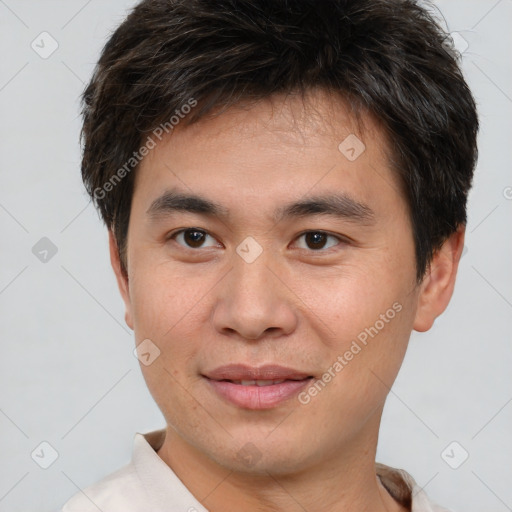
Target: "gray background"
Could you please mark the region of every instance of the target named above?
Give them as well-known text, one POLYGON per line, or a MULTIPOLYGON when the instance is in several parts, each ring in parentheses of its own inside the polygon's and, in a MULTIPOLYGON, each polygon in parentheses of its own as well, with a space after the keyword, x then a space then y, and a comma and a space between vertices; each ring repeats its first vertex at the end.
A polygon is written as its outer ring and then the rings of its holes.
MULTIPOLYGON (((133 351, 134 341, 124 322, 124 311, 109 264, 106 232, 82 188, 79 172, 80 156, 78 98, 109 33, 121 22, 133 1, 67 0, 0 0, 0 42, 2 49, 0 76, 0 224, 2 244, 0 254, 0 349, 0 511, 46 511, 58 508, 74 493, 128 462, 134 433, 164 427, 163 419, 146 389, 133 351), (31 250, 45 236, 58 248, 44 263, 31 250), (46 59, 30 47, 34 39, 39 53, 51 49, 52 40, 38 34, 46 30, 60 46, 46 59), (48 441, 59 456, 47 470, 37 465, 51 462, 51 449, 39 443, 48 441)), ((512 404, 511 365, 512 291, 510 218, 512 209, 511 140, 512 81, 510 60, 512 1, 445 0, 437 3, 463 54, 463 70, 479 104, 481 120, 480 159, 470 200, 466 245, 455 293, 447 311, 427 334, 413 333, 406 360, 387 401, 379 443, 378 461, 407 469, 434 500, 458 512, 497 512, 512 510, 512 404), (465 449, 470 457, 456 469, 452 469, 463 457, 465 449)))

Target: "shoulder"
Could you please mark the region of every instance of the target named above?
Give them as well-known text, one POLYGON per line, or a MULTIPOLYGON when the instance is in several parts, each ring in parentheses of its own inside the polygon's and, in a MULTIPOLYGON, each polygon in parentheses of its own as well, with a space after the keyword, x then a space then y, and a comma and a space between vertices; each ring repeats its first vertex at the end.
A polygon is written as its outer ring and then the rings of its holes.
POLYGON ((384 486, 397 502, 412 512, 452 512, 444 508, 432 501, 423 489, 419 486, 411 475, 403 469, 394 468, 380 463, 376 463, 377 474, 384 486))
POLYGON ((432 512, 453 512, 450 510, 435 504, 431 502, 431 506, 432 512))
POLYGON ((103 512, 117 512, 121 510, 124 512, 133 512, 141 510, 141 505, 147 504, 146 492, 138 477, 133 465, 130 464, 110 474, 98 482, 89 486, 75 494, 64 506, 61 512, 98 512, 99 509, 103 512))

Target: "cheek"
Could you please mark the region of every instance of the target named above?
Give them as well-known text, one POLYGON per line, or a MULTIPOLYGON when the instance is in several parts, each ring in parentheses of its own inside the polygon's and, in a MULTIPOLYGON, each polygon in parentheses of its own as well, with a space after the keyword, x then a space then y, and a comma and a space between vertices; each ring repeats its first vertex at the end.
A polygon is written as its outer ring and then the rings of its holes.
MULTIPOLYGON (((350 340, 354 339, 366 328, 371 326, 397 302, 401 301, 405 288, 399 274, 393 269, 384 271, 382 262, 367 261, 358 265, 345 265, 338 268, 330 269, 328 275, 312 272, 304 272, 294 277, 290 276, 296 294, 307 307, 303 313, 317 324, 323 333, 322 339, 332 348, 341 349, 350 340)), ((392 317, 397 311, 391 310, 388 316, 392 317)))
POLYGON ((310 319, 316 324, 322 344, 324 374, 309 396, 304 396, 304 402, 310 402, 316 414, 325 413, 330 407, 325 408, 325 404, 331 404, 329 418, 339 422, 348 411, 361 420, 383 402, 400 368, 407 346, 414 316, 413 303, 407 286, 398 273, 394 272, 394 278, 389 280, 381 268, 371 273, 371 266, 366 266, 364 272, 357 268, 345 269, 338 279, 331 278, 328 284, 317 285, 314 290, 304 282, 301 293, 306 294, 304 302, 311 306, 313 314, 307 313, 310 319))
POLYGON ((148 338, 158 347, 159 355, 150 365, 141 364, 141 370, 150 392, 156 402, 166 411, 174 410, 172 423, 179 423, 179 418, 174 418, 183 410, 193 410, 197 404, 186 391, 197 376, 194 363, 197 359, 202 337, 199 330, 204 320, 199 317, 204 314, 200 299, 203 294, 200 277, 185 277, 166 265, 148 265, 144 268, 140 267, 132 284, 132 302, 135 337, 138 343, 148 338))
MULTIPOLYGON (((391 308, 386 308, 376 316, 368 309, 364 314, 357 312, 363 320, 360 325, 340 325, 337 341, 330 346, 328 361, 323 375, 299 398, 309 417, 314 418, 328 432, 335 432, 342 428, 346 438, 356 434, 376 411, 382 407, 401 366, 406 351, 409 334, 409 314, 404 307, 397 313, 390 303, 391 308), (388 322, 379 318, 381 313, 388 322)), ((397 301, 394 308, 400 309, 397 301)))
POLYGON ((200 299, 200 276, 193 277, 183 274, 177 266, 169 262, 161 262, 148 259, 148 261, 140 261, 138 266, 134 266, 134 271, 130 277, 131 282, 130 291, 136 334, 147 337, 163 340, 181 324, 187 323, 188 317, 193 311, 200 299))
MULTIPOLYGON (((142 368, 146 378, 150 377, 160 367, 159 371, 176 373, 177 379, 196 378, 194 363, 204 341, 204 329, 208 321, 208 302, 205 294, 213 285, 214 281, 210 282, 203 272, 196 271, 188 273, 175 264, 152 262, 138 268, 131 285, 132 308, 133 312, 135 337, 138 343, 145 339, 149 339, 156 344, 160 352, 158 359, 159 365, 142 368)), ((164 380, 170 377, 164 375, 164 380)))

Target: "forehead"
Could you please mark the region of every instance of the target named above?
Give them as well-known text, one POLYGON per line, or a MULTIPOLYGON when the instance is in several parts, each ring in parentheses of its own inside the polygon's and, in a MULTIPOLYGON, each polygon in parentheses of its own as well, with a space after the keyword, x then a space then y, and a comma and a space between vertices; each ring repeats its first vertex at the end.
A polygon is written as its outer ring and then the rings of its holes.
POLYGON ((395 174, 390 168, 388 154, 389 145, 384 131, 373 117, 363 112, 356 116, 349 102, 339 97, 330 95, 322 91, 314 91, 304 97, 289 95, 272 97, 254 104, 239 104, 215 115, 206 117, 191 125, 179 124, 156 145, 144 159, 136 173, 135 196, 145 196, 146 203, 162 193, 163 189, 178 186, 183 190, 188 189, 225 205, 229 209, 246 201, 247 206, 254 206, 258 201, 262 206, 268 202, 287 203, 310 192, 316 195, 337 189, 365 202, 388 196, 389 201, 396 201, 399 188, 395 174))
POLYGON ((171 135, 174 139, 185 138, 210 139, 213 143, 215 138, 220 138, 228 132, 236 132, 237 137, 247 139, 256 138, 266 130, 271 133, 274 139, 291 146, 301 147, 317 144, 322 141, 330 143, 329 138, 338 141, 345 131, 361 138, 371 138, 380 144, 387 145, 385 131, 375 117, 339 94, 328 92, 320 88, 307 90, 303 93, 276 94, 258 101, 243 100, 227 109, 218 107, 194 124, 189 125, 185 122, 176 126, 171 134, 164 139, 164 144, 171 139, 171 135))

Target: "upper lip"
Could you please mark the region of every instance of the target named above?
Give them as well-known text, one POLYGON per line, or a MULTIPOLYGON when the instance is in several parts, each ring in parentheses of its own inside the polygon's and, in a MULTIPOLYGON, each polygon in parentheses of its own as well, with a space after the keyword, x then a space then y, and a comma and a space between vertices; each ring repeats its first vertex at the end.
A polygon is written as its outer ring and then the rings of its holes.
POLYGON ((278 365, 265 365, 258 367, 253 367, 243 364, 230 364, 215 368, 203 375, 212 380, 301 380, 312 375, 295 369, 278 365))

